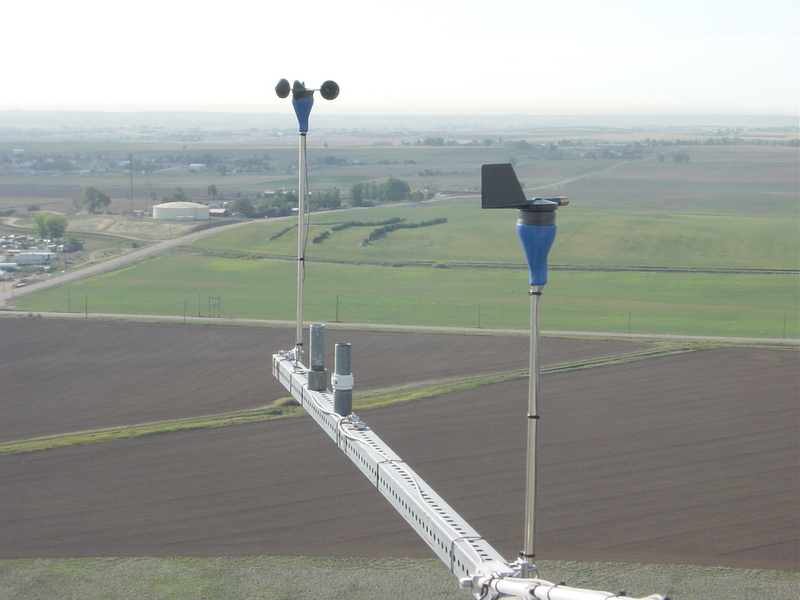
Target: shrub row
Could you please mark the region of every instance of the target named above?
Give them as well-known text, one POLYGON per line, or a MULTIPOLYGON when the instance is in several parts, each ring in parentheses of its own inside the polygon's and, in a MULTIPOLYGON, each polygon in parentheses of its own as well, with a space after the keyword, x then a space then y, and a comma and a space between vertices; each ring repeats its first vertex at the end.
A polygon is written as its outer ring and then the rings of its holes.
POLYGON ((404 218, 396 217, 384 221, 372 222, 350 221, 342 223, 332 226, 330 230, 326 230, 312 239, 313 244, 321 243, 330 237, 332 230, 337 232, 352 227, 359 227, 389 225, 399 223, 405 220, 404 218))
POLYGON ((372 231, 366 239, 362 241, 362 245, 367 245, 378 239, 385 237, 389 233, 401 229, 407 229, 431 226, 446 223, 447 219, 442 217, 428 221, 424 221, 419 223, 397 223, 383 226, 372 231))
POLYGON ((280 237, 297 226, 298 225, 292 225, 272 235, 269 239, 269 241, 272 241, 280 237))
POLYGON ((350 221, 334 225, 331 229, 331 231, 340 231, 352 227, 362 227, 369 226, 374 227, 395 224, 404 221, 404 218, 396 217, 384 221, 372 222, 350 221))

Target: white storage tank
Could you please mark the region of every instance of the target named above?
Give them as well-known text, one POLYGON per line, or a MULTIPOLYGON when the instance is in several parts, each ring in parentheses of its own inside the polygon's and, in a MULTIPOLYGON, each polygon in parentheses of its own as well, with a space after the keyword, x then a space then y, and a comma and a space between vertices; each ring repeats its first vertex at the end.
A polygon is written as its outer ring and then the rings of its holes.
POLYGON ((170 202, 153 206, 153 218, 165 220, 209 220, 209 210, 208 206, 198 203, 190 202, 170 202))

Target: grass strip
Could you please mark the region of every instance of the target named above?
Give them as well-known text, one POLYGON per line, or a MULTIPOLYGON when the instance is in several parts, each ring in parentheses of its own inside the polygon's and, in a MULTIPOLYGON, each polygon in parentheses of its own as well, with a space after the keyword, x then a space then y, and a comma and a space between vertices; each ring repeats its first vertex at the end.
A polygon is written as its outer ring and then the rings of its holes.
POLYGON ((302 412, 293 400, 284 398, 277 401, 269 406, 221 414, 161 421, 77 432, 66 433, 8 442, 0 444, 0 455, 58 448, 69 446, 89 444, 157 434, 251 423, 279 418, 302 412))
MULTIPOLYGON (((28 452, 105 442, 142 436, 252 423, 299 415, 304 412, 293 398, 280 398, 268 406, 220 414, 169 420, 53 435, 13 441, 0 444, 0 455, 28 452)), ((422 400, 487 385, 528 377, 528 368, 509 371, 416 382, 395 387, 366 390, 354 393, 354 407, 360 410, 422 400)), ((609 356, 548 366, 541 369, 540 374, 549 374, 616 364, 682 352, 693 351, 693 347, 665 345, 655 348, 613 356, 609 356)))
POLYGON ((483 375, 417 382, 389 388, 381 388, 354 393, 353 403, 355 408, 362 409, 373 408, 420 400, 501 382, 527 377, 528 370, 517 370, 483 375))
MULTIPOLYGON (((49 600, 53 598, 80 598, 84 600, 134 600, 156 598, 175 600, 254 600, 294 600, 310 598, 317 600, 370 600, 390 598, 394 600, 464 600, 473 597, 458 588, 458 582, 443 563, 435 559, 397 559, 258 556, 225 558, 157 557, 45 558, 0 560, 0 596, 5 600, 49 600)), ((748 598, 768 598, 772 600, 796 600, 800 574, 795 572, 682 565, 659 565, 537 560, 538 571, 543 579, 596 589, 626 590, 631 597, 658 592, 674 598, 701 598, 705 600, 724 600, 748 598)))
MULTIPOLYGON (((360 409, 365 409, 425 399, 487 385, 528 377, 529 372, 528 368, 503 372, 418 382, 389 388, 384 388, 354 392, 354 407, 360 409)), ((547 366, 540 368, 541 375, 619 364, 666 355, 693 351, 698 348, 665 344, 655 348, 612 356, 608 356, 547 366)))

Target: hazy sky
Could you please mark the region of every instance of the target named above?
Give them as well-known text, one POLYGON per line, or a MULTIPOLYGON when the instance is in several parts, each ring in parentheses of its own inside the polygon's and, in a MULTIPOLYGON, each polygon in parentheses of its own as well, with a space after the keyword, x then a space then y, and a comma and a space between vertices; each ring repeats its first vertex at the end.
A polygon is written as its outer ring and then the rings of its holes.
POLYGON ((303 80, 310 88, 334 78, 342 88, 339 98, 329 103, 317 94, 314 112, 337 114, 372 113, 446 114, 451 113, 586 114, 619 113, 706 113, 797 114, 800 91, 800 2, 796 0, 668 0, 657 2, 642 0, 288 0, 204 2, 177 0, 139 0, 131 2, 41 0, 6 2, 2 10, 4 26, 0 42, 0 109, 205 110, 283 112, 290 101, 278 99, 273 88, 279 78, 303 80))

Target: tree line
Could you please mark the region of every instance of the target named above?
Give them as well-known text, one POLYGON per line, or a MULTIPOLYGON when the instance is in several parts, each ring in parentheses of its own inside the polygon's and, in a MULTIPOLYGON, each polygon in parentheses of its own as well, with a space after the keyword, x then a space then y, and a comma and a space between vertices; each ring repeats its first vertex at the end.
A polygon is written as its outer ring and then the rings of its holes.
POLYGON ((384 237, 389 233, 401 229, 406 229, 433 226, 434 225, 446 223, 447 219, 443 217, 431 220, 415 223, 396 223, 384 226, 373 230, 367 238, 363 240, 361 245, 368 245, 375 241, 384 237))
POLYGON ((404 181, 394 177, 390 177, 386 182, 380 184, 374 181, 370 182, 357 183, 351 184, 351 204, 354 206, 364 206, 365 201, 371 200, 385 202, 398 202, 407 199, 411 191, 410 185, 404 181))
MULTIPOLYGON (((425 196, 420 192, 411 190, 410 185, 405 181, 391 176, 386 182, 380 183, 375 181, 352 184, 350 191, 350 206, 364 206, 374 202, 397 202, 405 200, 422 200, 425 196)), ((247 197, 240 197, 233 200, 230 207, 232 212, 246 218, 271 218, 291 215, 293 210, 298 206, 298 192, 294 190, 286 191, 282 190, 269 197, 262 198, 256 205, 247 197)), ((313 211, 332 210, 342 207, 343 196, 340 190, 335 187, 328 190, 312 192, 308 196, 308 210, 313 211)), ((104 210, 109 206, 111 199, 107 193, 97 186, 92 185, 84 187, 80 204, 91 214, 104 210)), ((193 201, 179 186, 170 194, 162 198, 160 202, 189 202, 193 201)), ((219 192, 214 184, 207 187, 207 194, 216 199, 219 192)))
POLYGON ((384 221, 373 222, 351 221, 340 223, 331 227, 331 229, 323 232, 312 239, 312 243, 316 244, 321 243, 330 237, 331 233, 344 230, 353 227, 372 227, 396 224, 406 220, 403 218, 395 217, 384 221))

